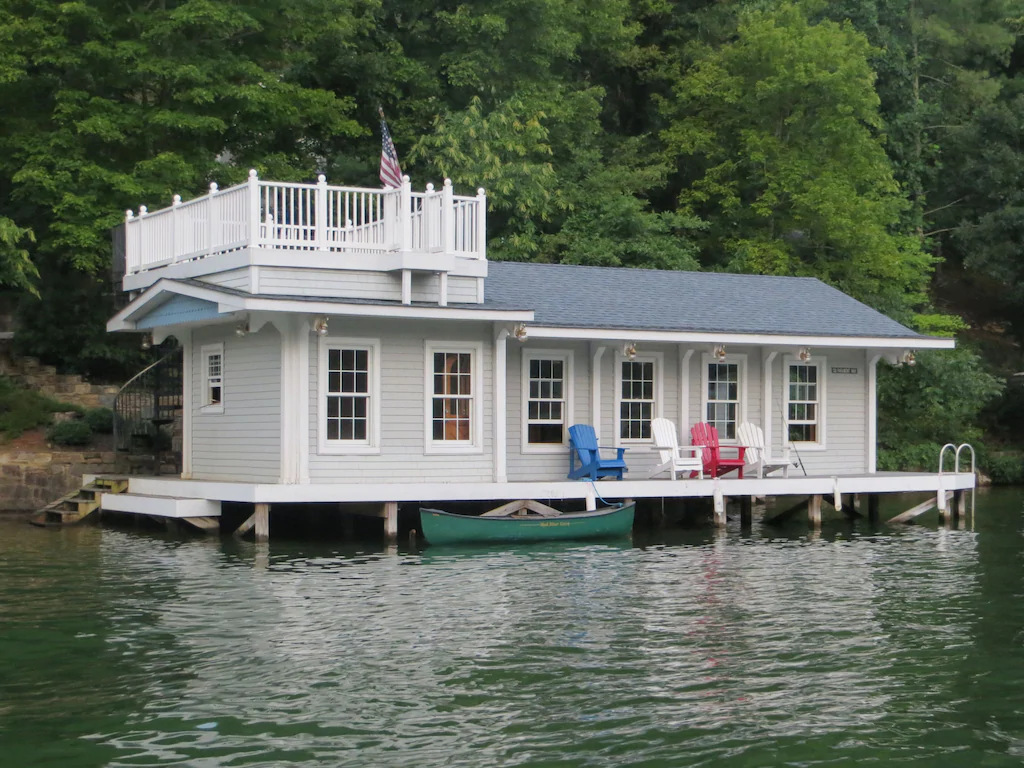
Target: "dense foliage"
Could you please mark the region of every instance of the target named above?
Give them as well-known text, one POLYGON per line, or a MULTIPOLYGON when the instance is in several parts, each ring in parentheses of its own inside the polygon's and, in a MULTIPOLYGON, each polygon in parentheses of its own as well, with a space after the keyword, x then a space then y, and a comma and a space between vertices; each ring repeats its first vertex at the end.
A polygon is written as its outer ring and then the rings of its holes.
POLYGON ((81 410, 76 406, 61 402, 20 386, 9 378, 0 375, 0 439, 7 440, 16 438, 27 431, 51 424, 54 413, 76 411, 81 410))
POLYGON ((404 167, 419 186, 449 175, 463 192, 484 185, 490 194, 489 249, 492 258, 817 276, 924 332, 959 332, 968 345, 953 355, 922 356, 919 367, 882 375, 882 460, 892 465, 911 466, 937 443, 980 435, 1009 447, 1024 430, 1000 430, 1021 394, 1002 384, 1021 362, 1016 343, 1024 336, 1024 268, 1018 256, 1024 236, 1024 48, 1024 0, 331 0, 163 0, 159 2, 0 0, 0 285, 21 294, 19 345, 49 361, 95 375, 128 372, 138 364, 138 351, 103 334, 114 292, 109 284, 110 231, 128 207, 165 205, 174 193, 187 195, 242 179, 251 166, 274 178, 309 180, 319 171, 348 184, 377 185, 377 105, 387 111, 404 167))

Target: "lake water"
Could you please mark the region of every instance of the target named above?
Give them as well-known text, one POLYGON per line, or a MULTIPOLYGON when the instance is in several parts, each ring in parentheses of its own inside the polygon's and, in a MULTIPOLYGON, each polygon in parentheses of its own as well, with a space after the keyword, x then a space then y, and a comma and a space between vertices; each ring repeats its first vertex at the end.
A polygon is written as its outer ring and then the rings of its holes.
POLYGON ((899 531, 833 521, 816 537, 800 523, 783 528, 669 530, 621 544, 447 550, 272 542, 269 546, 91 527, 44 531, 15 520, 0 520, 0 766, 417 766, 844 766, 848 765, 1019 766, 1024 762, 1024 491, 979 493, 976 530, 947 530, 934 521, 899 531))

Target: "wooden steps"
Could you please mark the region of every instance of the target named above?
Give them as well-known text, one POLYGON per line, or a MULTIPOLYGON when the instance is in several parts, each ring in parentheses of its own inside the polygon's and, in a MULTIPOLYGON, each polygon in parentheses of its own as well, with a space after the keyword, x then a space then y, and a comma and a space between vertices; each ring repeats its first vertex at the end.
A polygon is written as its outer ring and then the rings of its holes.
POLYGON ((77 490, 53 502, 42 509, 29 521, 33 524, 40 526, 59 526, 79 523, 100 508, 102 493, 117 494, 125 493, 128 488, 128 478, 119 476, 101 476, 93 479, 77 490))

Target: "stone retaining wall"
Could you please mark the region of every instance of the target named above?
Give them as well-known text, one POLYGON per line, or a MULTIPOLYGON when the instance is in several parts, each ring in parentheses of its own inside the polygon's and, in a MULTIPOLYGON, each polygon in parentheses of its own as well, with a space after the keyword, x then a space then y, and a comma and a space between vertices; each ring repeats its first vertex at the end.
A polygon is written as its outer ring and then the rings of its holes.
POLYGON ((106 407, 111 409, 119 387, 114 385, 98 385, 85 382, 80 375, 59 374, 53 366, 43 365, 36 359, 28 357, 14 358, 4 349, 0 347, 0 375, 8 376, 18 384, 60 401, 86 408, 106 407))
POLYGON ((0 511, 35 511, 79 488, 83 474, 107 474, 117 472, 114 452, 82 451, 63 451, 35 452, 9 451, 0 453, 0 511))

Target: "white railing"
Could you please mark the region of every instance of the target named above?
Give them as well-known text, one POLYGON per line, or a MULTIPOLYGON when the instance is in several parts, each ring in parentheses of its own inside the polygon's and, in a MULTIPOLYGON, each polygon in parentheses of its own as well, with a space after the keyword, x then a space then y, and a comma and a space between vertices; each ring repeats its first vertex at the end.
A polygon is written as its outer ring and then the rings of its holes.
POLYGON ((126 213, 126 270, 128 274, 250 247, 360 254, 405 251, 448 254, 473 259, 486 259, 486 196, 481 188, 476 196, 455 196, 449 179, 438 192, 429 183, 424 193, 413 193, 407 176, 400 188, 373 189, 329 186, 322 174, 316 184, 260 181, 253 169, 247 182, 222 190, 212 183, 208 194, 185 203, 176 195, 171 207, 151 212, 144 207, 126 213))

